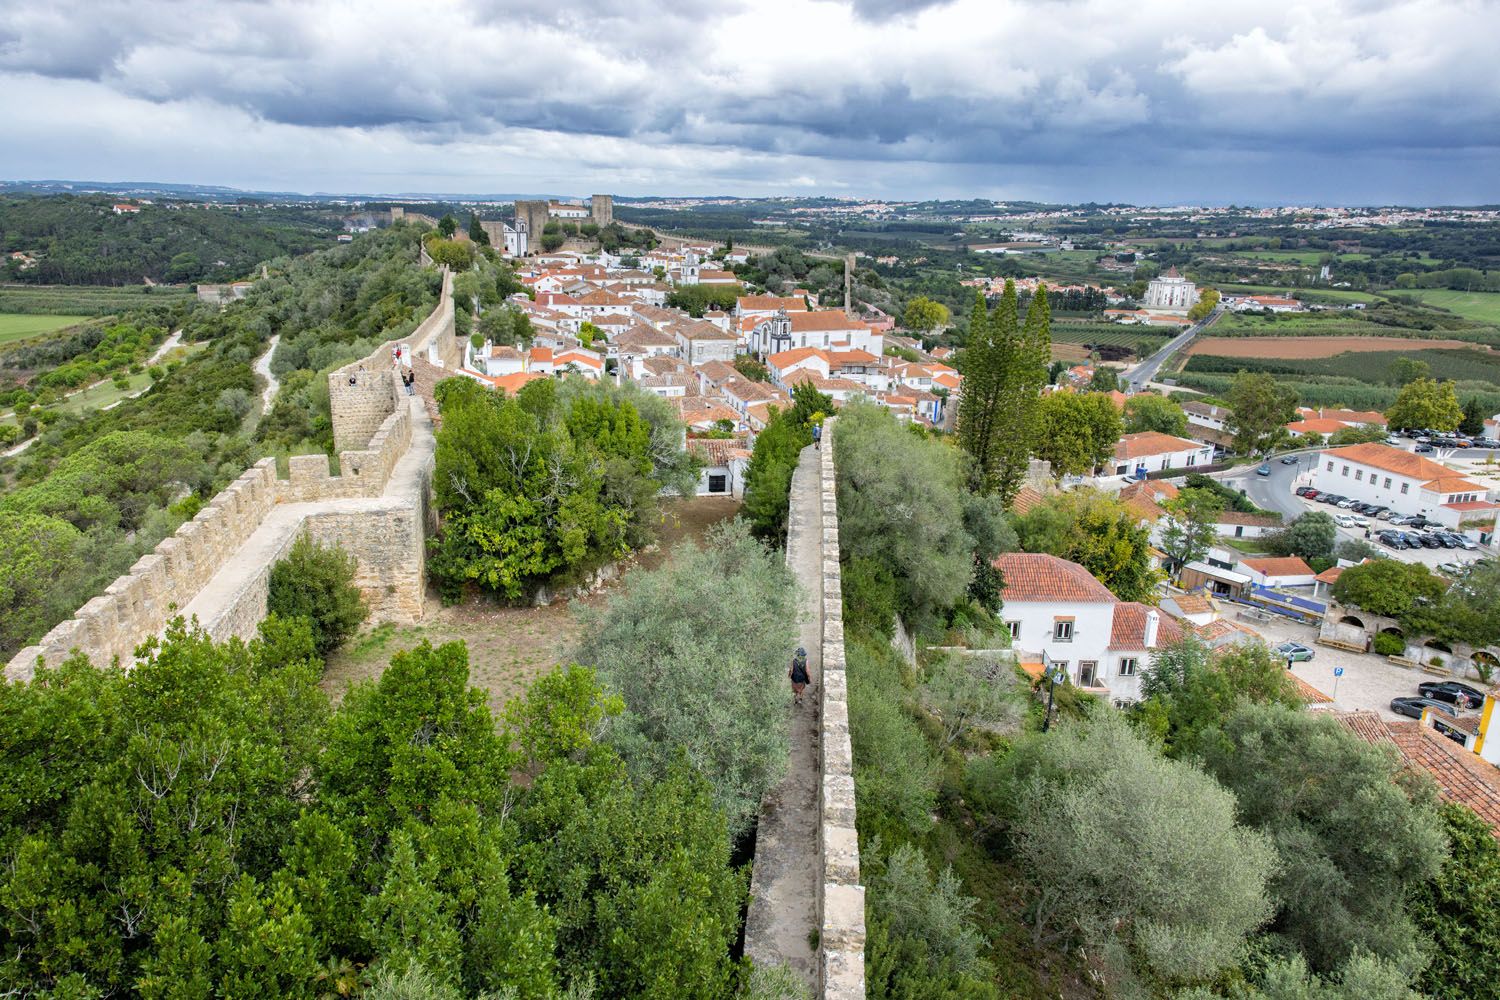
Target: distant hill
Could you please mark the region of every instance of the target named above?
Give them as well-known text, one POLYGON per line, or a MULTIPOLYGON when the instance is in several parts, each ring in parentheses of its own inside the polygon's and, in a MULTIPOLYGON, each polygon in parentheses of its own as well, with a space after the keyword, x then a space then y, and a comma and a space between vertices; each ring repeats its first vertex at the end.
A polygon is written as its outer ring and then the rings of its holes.
POLYGON ((138 211, 117 213, 112 206, 121 198, 96 195, 0 196, 0 251, 7 255, 0 272, 4 280, 43 284, 104 285, 138 285, 145 281, 181 283, 229 281, 247 276, 260 261, 280 256, 301 254, 330 244, 342 227, 341 215, 335 208, 224 204, 220 207, 191 206, 177 201, 137 205, 138 211), (28 255, 26 260, 9 260, 9 254, 19 251, 28 255))

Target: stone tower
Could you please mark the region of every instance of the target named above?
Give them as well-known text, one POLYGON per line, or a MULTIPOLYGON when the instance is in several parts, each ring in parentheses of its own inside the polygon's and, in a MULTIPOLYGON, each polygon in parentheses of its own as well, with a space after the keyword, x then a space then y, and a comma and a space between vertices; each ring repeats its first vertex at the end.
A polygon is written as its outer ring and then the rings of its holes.
POLYGON ((602 228, 609 225, 613 222, 613 209, 612 196, 596 194, 591 196, 591 220, 602 228))
POLYGON ((515 201, 515 213, 516 229, 521 230, 523 225, 528 238, 528 252, 540 246, 542 234, 549 219, 548 203, 544 201, 515 201))

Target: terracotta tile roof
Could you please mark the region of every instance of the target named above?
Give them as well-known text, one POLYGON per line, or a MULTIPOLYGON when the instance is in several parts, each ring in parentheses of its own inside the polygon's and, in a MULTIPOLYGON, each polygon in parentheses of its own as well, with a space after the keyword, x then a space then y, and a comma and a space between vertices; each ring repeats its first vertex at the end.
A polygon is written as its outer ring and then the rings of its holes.
POLYGON ((1339 421, 1331 419, 1313 418, 1290 422, 1286 426, 1289 431, 1298 434, 1316 434, 1329 435, 1345 429, 1346 425, 1339 421))
POLYGON ((1022 486, 1018 491, 1012 501, 1011 508, 1014 513, 1024 514, 1045 501, 1043 494, 1029 486, 1022 486))
POLYGON ((1333 704, 1333 699, 1303 679, 1293 674, 1292 681, 1303 701, 1309 704, 1333 704))
POLYGON ((534 372, 527 372, 523 371, 503 376, 480 376, 478 377, 494 387, 514 394, 531 381, 549 378, 546 374, 534 372))
POLYGON ((1442 504, 1443 507, 1463 512, 1470 511, 1496 509, 1500 504, 1488 501, 1466 501, 1468 502, 1450 503, 1442 504))
POLYGON ((1322 408, 1316 409, 1301 407, 1297 411, 1306 419, 1331 419, 1347 424, 1372 424, 1383 427, 1387 425, 1387 420, 1383 413, 1376 411, 1360 411, 1336 408, 1322 408))
POLYGON ((1115 596, 1082 566, 1049 554, 1037 553, 1005 553, 996 558, 992 564, 1003 574, 1002 600, 1018 602, 1058 602, 1117 603, 1115 596))
POLYGON ((812 358, 818 358, 827 362, 828 356, 822 349, 807 347, 801 347, 775 353, 768 356, 766 361, 769 366, 779 370, 812 358))
POLYGON ((1235 511, 1223 511, 1215 517, 1216 523, 1221 524, 1270 527, 1280 526, 1283 518, 1278 514, 1252 514, 1235 511))
POLYGON ((1279 557, 1244 559, 1240 560, 1241 564, 1268 577, 1281 576, 1313 576, 1313 570, 1300 557, 1279 557))
POLYGON ((840 309, 809 312, 789 313, 792 331, 868 331, 868 325, 856 320, 851 319, 840 309))
POLYGON ((689 341, 716 340, 737 340, 736 335, 721 329, 713 324, 703 320, 688 320, 674 324, 672 332, 689 341))
POLYGON ((1136 602, 1123 602, 1115 605, 1109 648, 1131 650, 1146 649, 1145 636, 1148 613, 1155 611, 1158 616, 1158 628, 1155 648, 1178 641, 1182 636, 1182 628, 1176 620, 1147 605, 1136 602))
POLYGON ((745 447, 745 441, 737 438, 721 439, 688 438, 686 450, 703 458, 706 464, 713 466, 729 465, 732 460, 747 458, 749 453, 745 447))
POLYGON ((778 309, 785 309, 789 312, 797 311, 802 312, 807 311, 806 302, 800 297, 785 297, 770 295, 740 296, 737 301, 737 306, 740 311, 769 311, 773 312, 778 309))
POLYGON ((653 347, 671 348, 676 346, 676 340, 646 325, 637 323, 624 332, 616 336, 615 343, 621 350, 642 350, 653 347))
POLYGON ((1194 615, 1214 612, 1216 608, 1210 599, 1200 594, 1182 594, 1173 596, 1171 600, 1178 610, 1184 615, 1194 615))
POLYGON ((1421 484, 1423 489, 1442 494, 1466 492, 1486 492, 1485 488, 1468 480, 1456 475, 1446 475, 1421 484))
POLYGON ((1196 442, 1153 431, 1147 431, 1123 435, 1117 443, 1115 450, 1115 460, 1124 460, 1177 452, 1196 451, 1201 447, 1196 442))
POLYGON ((1137 496, 1144 496, 1158 502, 1162 499, 1174 499, 1180 494, 1176 486, 1163 480, 1132 483, 1120 491, 1120 497, 1137 496))
POLYGON ((695 371, 715 382, 722 382, 732 379, 743 377, 739 371, 732 365, 726 362, 718 360, 711 360, 694 366, 695 371))
POLYGON ((1212 648, 1217 648, 1233 637, 1246 636, 1262 642, 1263 640, 1259 633, 1237 622, 1226 619, 1217 619, 1199 627, 1187 622, 1186 627, 1212 648))
POLYGON ((1334 566, 1316 575, 1315 579, 1320 582, 1331 585, 1337 581, 1344 571, 1345 567, 1334 566))
POLYGON ((1450 476, 1451 472, 1446 467, 1410 452, 1379 443, 1364 443, 1339 448, 1324 450, 1322 456, 1360 464, 1425 482, 1450 476))
POLYGON ((1444 800, 1468 806, 1500 836, 1500 770, 1458 744, 1417 721, 1387 722, 1372 712, 1337 713, 1335 717, 1357 735, 1375 745, 1394 745, 1407 766, 1425 771, 1434 779, 1444 800))

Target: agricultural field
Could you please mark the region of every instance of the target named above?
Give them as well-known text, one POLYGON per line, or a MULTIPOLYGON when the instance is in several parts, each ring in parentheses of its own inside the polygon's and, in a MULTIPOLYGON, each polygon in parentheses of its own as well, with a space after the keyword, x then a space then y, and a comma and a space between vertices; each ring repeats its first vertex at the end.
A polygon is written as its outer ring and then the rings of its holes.
POLYGON ((37 316, 65 316, 76 323, 78 317, 88 317, 112 314, 143 306, 188 301, 195 295, 189 286, 139 286, 125 287, 4 284, 0 288, 0 314, 13 313, 37 316))
POLYGON ((1328 336, 1324 335, 1197 338, 1190 346, 1187 353, 1192 356, 1202 355, 1237 358, 1259 358, 1304 359, 1327 358, 1350 352, 1418 352, 1426 350, 1458 350, 1469 349, 1467 353, 1478 353, 1472 343, 1457 340, 1375 336, 1367 334, 1370 328, 1366 323, 1357 334, 1328 336))
POLYGON ((89 317, 78 315, 37 315, 0 312, 0 345, 51 332, 83 321, 89 317))
POLYGON ((1426 305, 1444 309, 1459 316, 1479 322, 1500 325, 1500 292, 1467 292, 1443 289, 1401 289, 1392 291, 1393 296, 1414 298, 1426 305))

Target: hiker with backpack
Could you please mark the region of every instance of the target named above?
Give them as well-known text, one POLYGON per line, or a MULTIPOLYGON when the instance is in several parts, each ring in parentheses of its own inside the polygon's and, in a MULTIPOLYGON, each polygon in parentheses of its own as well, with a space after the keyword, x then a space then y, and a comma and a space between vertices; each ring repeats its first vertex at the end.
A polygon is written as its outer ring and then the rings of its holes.
POLYGON ((803 693, 809 681, 809 676, 807 664, 807 653, 805 648, 799 646, 794 654, 789 671, 789 676, 794 694, 794 704, 801 706, 803 693))

